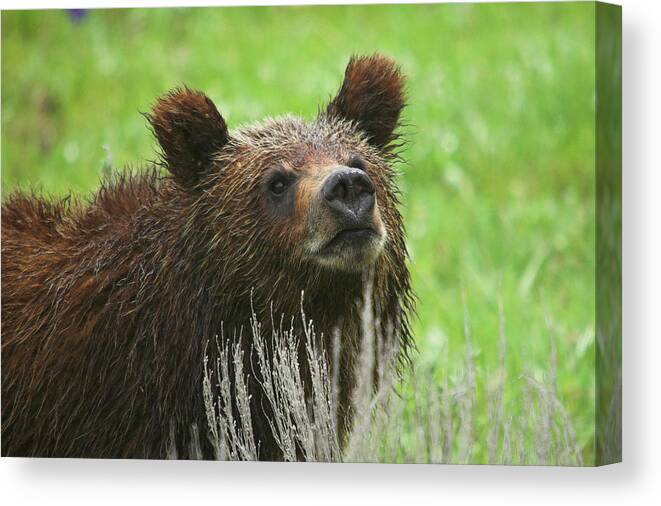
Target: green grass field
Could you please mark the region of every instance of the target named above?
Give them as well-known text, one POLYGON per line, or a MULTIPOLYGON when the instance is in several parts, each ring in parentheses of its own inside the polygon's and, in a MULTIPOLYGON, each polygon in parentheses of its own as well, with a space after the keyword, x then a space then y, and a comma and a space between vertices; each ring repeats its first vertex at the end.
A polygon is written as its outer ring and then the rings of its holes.
POLYGON ((125 10, 91 11, 77 24, 64 11, 2 12, 2 195, 19 186, 36 186, 53 195, 94 190, 107 163, 120 168, 154 158, 155 146, 142 115, 158 95, 181 83, 206 91, 232 126, 288 112, 311 118, 338 87, 350 54, 384 52, 399 62, 408 78, 409 107, 405 111, 408 139, 401 181, 413 280, 419 301, 414 330, 420 353, 415 360, 417 377, 450 378, 464 367, 464 308, 469 313, 477 381, 475 435, 470 462, 486 462, 490 413, 485 401, 499 362, 499 299, 506 317, 506 408, 510 416, 527 409, 518 387, 522 373, 542 381, 548 368, 552 336, 557 348, 557 391, 571 418, 585 463, 594 461, 595 330, 594 5, 589 3, 517 4, 125 10))

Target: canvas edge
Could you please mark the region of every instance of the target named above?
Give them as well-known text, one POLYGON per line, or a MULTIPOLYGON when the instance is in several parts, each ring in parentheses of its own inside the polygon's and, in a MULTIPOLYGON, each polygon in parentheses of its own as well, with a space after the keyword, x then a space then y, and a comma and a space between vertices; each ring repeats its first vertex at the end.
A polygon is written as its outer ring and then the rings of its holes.
POLYGON ((622 71, 622 8, 618 5, 595 2, 595 170, 596 182, 595 237, 595 305, 596 309, 595 346, 596 383, 595 400, 595 465, 599 466, 621 462, 622 458, 622 71))

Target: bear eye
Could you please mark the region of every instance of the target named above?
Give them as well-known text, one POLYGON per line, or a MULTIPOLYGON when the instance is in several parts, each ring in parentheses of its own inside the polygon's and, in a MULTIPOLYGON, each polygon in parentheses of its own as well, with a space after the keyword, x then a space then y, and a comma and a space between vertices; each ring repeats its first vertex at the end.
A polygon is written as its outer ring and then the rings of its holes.
POLYGON ((356 155, 351 155, 348 160, 347 162, 347 166, 351 168, 353 168, 365 171, 366 169, 366 165, 364 160, 358 156, 356 155))
POLYGON ((283 177, 277 177, 270 183, 269 188, 272 194, 279 196, 283 194, 286 189, 288 185, 288 181, 283 177))

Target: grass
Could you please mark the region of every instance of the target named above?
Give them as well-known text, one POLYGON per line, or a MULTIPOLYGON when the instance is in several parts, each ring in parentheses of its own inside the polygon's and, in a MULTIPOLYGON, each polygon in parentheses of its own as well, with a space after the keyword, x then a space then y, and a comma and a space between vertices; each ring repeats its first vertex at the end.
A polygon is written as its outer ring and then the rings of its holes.
MULTIPOLYGON (((147 110, 156 96, 182 83, 207 91, 232 126, 287 112, 313 117, 319 104, 337 90, 347 58, 354 53, 384 52, 396 58, 409 78, 409 106, 405 113, 409 141, 401 181, 413 281, 420 302, 413 330, 419 349, 415 365, 417 384, 460 384, 466 372, 464 311, 470 314, 471 367, 474 372, 474 404, 469 461, 489 462, 494 384, 502 373, 509 384, 521 385, 520 376, 544 385, 550 357, 549 322, 552 318, 557 367, 553 387, 572 422, 583 462, 594 462, 595 358, 594 6, 588 3, 517 4, 122 10, 92 11, 77 24, 64 11, 2 12, 2 194, 18 186, 35 185, 54 195, 92 191, 109 165, 120 168, 153 157, 154 145, 138 112, 147 110), (500 312, 507 315, 507 352, 503 360, 499 343, 500 312)), ((527 418, 531 409, 522 387, 504 389, 502 401, 513 421, 527 418)), ((399 461, 416 453, 417 429, 414 423, 405 422, 399 461)), ((405 420, 413 420, 418 392, 411 383, 403 388, 405 420)))
MULTIPOLYGON (((292 329, 277 329, 265 336, 254 312, 250 324, 252 368, 245 370, 244 351, 239 343, 222 335, 209 345, 217 347, 217 359, 211 364, 206 356, 203 388, 208 422, 216 457, 221 460, 260 460, 260 442, 254 438, 250 396, 245 386, 253 375, 257 377, 266 395, 264 401, 269 407, 269 423, 285 461, 329 462, 478 463, 527 465, 582 465, 582 456, 571 420, 557 393, 557 348, 549 321, 551 353, 543 379, 538 381, 525 371, 517 378, 508 378, 506 367, 506 324, 502 304, 499 304, 499 367, 494 378, 478 378, 476 374, 469 313, 464 314, 464 360, 457 376, 444 369, 439 382, 410 368, 398 373, 397 344, 392 335, 375 334, 375 315, 369 302, 360 309, 363 331, 355 389, 352 399, 354 416, 349 438, 344 448, 340 442, 338 426, 338 369, 335 357, 339 357, 341 336, 335 333, 331 349, 324 349, 324 339, 315 333, 313 320, 306 319, 303 300, 300 318, 304 329, 300 336, 292 329), (486 401, 491 419, 485 435, 476 429, 477 381, 494 382, 487 388, 486 401), (484 442, 480 436, 486 435, 487 460, 473 450, 484 442), (300 343, 304 344, 304 358, 310 367, 300 371, 300 343), (374 389, 375 356, 379 365, 376 369, 378 389, 374 389), (507 400, 511 391, 516 392, 517 404, 507 400)), ((194 447, 199 448, 199 430, 194 426, 191 434, 194 447)), ((367 288, 365 300, 372 300, 367 288)))

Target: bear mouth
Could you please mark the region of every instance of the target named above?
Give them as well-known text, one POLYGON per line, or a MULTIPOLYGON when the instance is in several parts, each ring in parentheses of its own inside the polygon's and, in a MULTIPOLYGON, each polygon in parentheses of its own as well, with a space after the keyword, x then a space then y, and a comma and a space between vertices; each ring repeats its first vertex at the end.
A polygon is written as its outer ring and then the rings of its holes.
POLYGON ((348 272, 358 272, 376 260, 383 248, 386 235, 375 228, 368 226, 353 227, 343 228, 336 232, 321 248, 316 250, 312 256, 315 262, 330 269, 348 272))
POLYGON ((323 247, 323 251, 328 252, 338 247, 341 247, 347 245, 362 247, 368 245, 377 235, 376 231, 370 227, 359 227, 355 228, 349 228, 341 230, 323 247))

